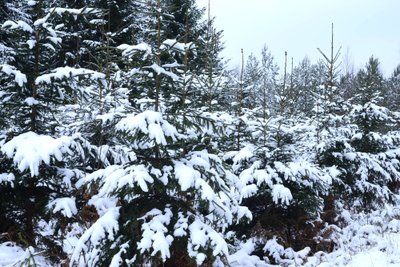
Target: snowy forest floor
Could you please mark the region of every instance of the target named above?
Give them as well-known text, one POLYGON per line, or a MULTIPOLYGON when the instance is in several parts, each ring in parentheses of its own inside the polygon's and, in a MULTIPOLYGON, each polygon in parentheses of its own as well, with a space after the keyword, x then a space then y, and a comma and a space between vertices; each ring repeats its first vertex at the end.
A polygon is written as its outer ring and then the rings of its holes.
MULTIPOLYGON (((328 253, 320 251, 311 255, 306 255, 302 252, 289 253, 292 249, 284 249, 279 245, 275 246, 276 251, 270 251, 272 257, 273 253, 279 260, 279 265, 269 265, 265 259, 261 259, 255 256, 250 256, 254 246, 249 242, 243 245, 242 249, 231 255, 228 259, 230 266, 252 266, 256 267, 267 266, 302 266, 313 267, 317 266, 321 267, 336 266, 371 267, 400 267, 400 199, 396 205, 387 205, 370 213, 342 211, 339 218, 340 224, 344 227, 339 227, 335 225, 327 226, 327 229, 333 230, 329 238, 334 241, 335 247, 332 252, 328 253)), ((10 242, 5 242, 0 245, 0 266, 36 266, 45 267, 54 266, 54 264, 49 263, 41 253, 33 248, 22 248, 10 242)), ((76 240, 67 238, 65 244, 64 248, 66 252, 71 251, 76 240)), ((215 266, 220 266, 216 262, 215 266)))

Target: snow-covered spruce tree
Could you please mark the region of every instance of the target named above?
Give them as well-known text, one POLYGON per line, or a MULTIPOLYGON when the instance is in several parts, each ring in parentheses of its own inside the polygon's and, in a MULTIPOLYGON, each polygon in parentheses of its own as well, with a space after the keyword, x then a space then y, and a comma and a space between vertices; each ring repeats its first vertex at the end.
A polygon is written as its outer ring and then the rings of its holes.
POLYGON ((265 44, 261 52, 261 89, 258 93, 262 100, 261 104, 262 108, 262 118, 266 121, 268 110, 271 114, 276 108, 276 100, 273 96, 276 92, 278 84, 278 74, 279 68, 276 63, 271 53, 265 44))
POLYGON ((393 72, 391 76, 388 80, 386 85, 387 89, 387 93, 384 96, 384 101, 389 109, 399 112, 400 110, 400 65, 398 65, 393 72))
POLYGON ((67 107, 70 122, 65 126, 64 130, 71 133, 78 132, 87 140, 95 151, 94 157, 87 157, 86 168, 92 170, 119 160, 111 154, 127 154, 119 150, 119 152, 114 151, 118 146, 113 140, 113 126, 116 122, 115 117, 119 117, 129 109, 128 99, 129 91, 125 86, 127 81, 122 78, 120 69, 125 63, 121 62, 117 47, 122 44, 122 40, 126 33, 129 37, 127 41, 134 40, 130 35, 137 30, 132 24, 139 25, 143 22, 141 16, 134 17, 128 16, 131 20, 129 23, 120 17, 127 12, 133 12, 139 9, 139 4, 118 3, 89 1, 92 6, 72 10, 82 10, 88 13, 83 16, 74 15, 75 25, 70 23, 68 27, 72 30, 79 32, 79 36, 71 34, 64 37, 67 41, 65 64, 70 64, 74 67, 84 67, 100 73, 105 78, 100 80, 88 80, 82 83, 90 93, 89 97, 83 95, 77 99, 74 104, 67 107), (75 43, 79 49, 71 50, 70 43, 75 43), (118 22, 126 26, 125 30, 117 27, 118 22))
POLYGON ((276 91, 278 82, 277 79, 279 69, 271 53, 265 44, 261 52, 261 60, 258 60, 252 53, 248 58, 246 65, 244 79, 244 94, 243 103, 244 107, 252 109, 257 107, 259 111, 254 111, 267 120, 268 114, 276 109, 276 100, 272 96, 276 91))
POLYGON ((338 200, 347 208, 370 209, 373 205, 392 200, 393 194, 397 189, 396 185, 399 178, 398 132, 394 131, 398 120, 396 114, 378 104, 381 100, 382 93, 380 89, 383 84, 378 61, 371 58, 365 69, 358 74, 358 88, 354 89, 355 95, 352 100, 351 109, 341 116, 336 116, 336 127, 331 126, 325 131, 321 131, 321 141, 318 150, 319 154, 318 161, 323 166, 337 166, 341 173, 335 181, 330 200, 338 200))
POLYGON ((394 194, 399 189, 394 186, 400 180, 400 167, 398 145, 399 147, 399 136, 396 128, 399 119, 398 115, 394 113, 387 108, 380 106, 384 93, 382 89, 384 85, 382 75, 379 70, 379 61, 371 57, 366 65, 365 70, 361 70, 358 75, 358 87, 356 91, 356 95, 353 100, 354 105, 350 113, 351 122, 356 126, 356 128, 349 140, 349 152, 343 156, 351 163, 350 169, 346 170, 346 184, 351 187, 346 190, 352 198, 357 200, 360 204, 360 208, 368 208, 372 204, 377 203, 381 203, 392 200, 394 194))
POLYGON ((318 85, 315 95, 313 114, 317 125, 317 142, 325 143, 325 140, 322 140, 324 134, 329 134, 329 131, 334 131, 335 127, 339 126, 340 122, 340 116, 346 111, 346 104, 343 99, 343 93, 341 89, 338 85, 339 67, 339 60, 341 47, 335 51, 334 44, 334 40, 333 23, 332 25, 332 29, 330 53, 327 55, 320 49, 318 49, 324 59, 323 61, 324 69, 324 77, 323 84, 318 85))
POLYGON ((2 126, 1 147, 1 160, 0 186, 2 202, 0 206, 2 219, 8 223, 1 225, 1 232, 8 232, 13 241, 42 248, 50 255, 59 260, 63 258, 61 243, 48 236, 50 232, 61 225, 63 219, 58 220, 51 213, 58 213, 67 219, 75 215, 77 211, 75 201, 71 194, 74 181, 82 176, 82 171, 75 168, 82 164, 82 143, 79 135, 66 136, 59 132, 59 128, 63 123, 63 118, 60 114, 66 105, 73 104, 80 92, 85 93, 83 88, 79 86, 79 80, 90 77, 94 79, 104 79, 103 75, 87 69, 68 67, 59 61, 62 50, 63 26, 61 14, 68 11, 64 8, 59 9, 50 2, 44 1, 15 1, 11 3, 17 15, 1 25, 5 55, 1 60, 0 69, 1 88, 0 99, 2 107, 0 116, 6 118, 2 126))
MULTIPOLYGON (((312 239, 317 232, 312 225, 306 223, 314 220, 318 220, 323 209, 323 196, 327 194, 332 180, 338 174, 334 168, 321 168, 313 162, 315 153, 309 144, 311 132, 315 130, 312 126, 308 126, 305 120, 299 120, 288 115, 286 111, 288 107, 285 96, 285 91, 288 87, 283 79, 280 90, 276 90, 277 107, 279 108, 276 115, 271 116, 266 120, 261 112, 257 113, 259 117, 247 115, 245 120, 247 132, 252 133, 246 139, 242 139, 240 150, 226 152, 225 161, 232 163, 234 172, 239 176, 240 184, 240 193, 242 204, 248 207, 254 216, 250 225, 233 226, 231 230, 235 231, 237 237, 242 237, 247 241, 255 243, 255 253, 269 257, 274 263, 282 263, 281 260, 286 257, 290 258, 296 254, 293 250, 303 249, 304 247, 313 245, 312 239), (277 242, 289 248, 276 251, 278 246, 277 242)), ((262 110, 263 104, 261 100, 256 108, 262 110)))
POLYGON ((321 62, 318 64, 311 64, 310 60, 306 57, 301 60, 297 66, 295 66, 291 74, 291 78, 293 81, 293 88, 297 93, 298 95, 296 100, 293 104, 293 110, 295 114, 311 117, 315 99, 314 95, 318 85, 323 84, 324 78, 324 67, 321 62))
POLYGON ((323 80, 321 84, 317 85, 314 95, 314 104, 311 119, 311 123, 315 128, 312 138, 312 143, 314 154, 314 162, 323 168, 332 168, 337 170, 337 176, 332 182, 332 187, 330 188, 329 195, 325 197, 325 205, 324 209, 323 220, 329 223, 334 223, 337 210, 335 208, 336 202, 343 195, 342 180, 347 168, 346 163, 341 161, 337 156, 346 151, 346 141, 353 128, 347 115, 349 111, 350 107, 349 103, 344 100, 344 92, 339 83, 339 60, 341 47, 335 51, 333 29, 332 23, 332 33, 331 38, 330 53, 326 54, 319 49, 319 51, 323 57, 323 80))
POLYGON ((258 91, 260 84, 260 61, 256 58, 254 54, 250 54, 246 62, 244 77, 243 107, 251 109, 255 107, 258 97, 257 91, 258 91))
MULTIPOLYGON (((125 73, 120 77, 136 77, 136 96, 133 100, 134 111, 120 120, 115 127, 120 144, 135 152, 135 157, 124 163, 111 165, 96 171, 81 180, 82 187, 93 188, 94 193, 89 202, 95 206, 100 217, 80 238, 71 259, 72 264, 88 266, 111 265, 142 265, 187 266, 205 264, 211 264, 217 257, 224 259, 228 253, 228 245, 224 239, 225 229, 243 216, 250 216, 246 208, 239 206, 234 197, 235 176, 225 169, 222 161, 217 155, 217 147, 210 141, 214 133, 204 121, 211 122, 210 114, 207 119, 194 112, 183 98, 184 94, 176 92, 185 90, 185 76, 189 75, 188 68, 174 61, 178 57, 185 58, 194 48, 193 44, 180 42, 174 39, 162 39, 162 29, 165 19, 171 19, 161 1, 150 1, 149 8, 154 16, 152 33, 146 43, 136 44, 126 44, 119 46, 126 63, 125 73), (133 60, 139 57, 142 61, 133 60)), ((186 98, 190 101, 191 95, 186 93, 186 98)))
POLYGON ((367 103, 372 101, 377 104, 381 104, 385 93, 384 89, 384 79, 382 74, 380 70, 380 64, 378 59, 371 56, 365 66, 365 69, 361 69, 356 75, 357 83, 357 87, 355 91, 355 94, 352 100, 352 104, 358 104, 363 105, 367 103))
POLYGON ((199 61, 194 64, 195 68, 191 71, 195 74, 193 81, 197 90, 195 95, 198 100, 192 104, 199 108, 206 108, 210 111, 225 111, 226 107, 230 107, 230 95, 226 93, 226 85, 228 82, 228 76, 226 73, 224 60, 221 58, 220 53, 223 48, 222 41, 222 31, 217 30, 214 24, 214 20, 211 16, 210 9, 212 8, 208 5, 208 15, 207 20, 204 24, 206 25, 205 31, 202 31, 203 34, 196 40, 196 57, 199 61))
MULTIPOLYGON (((208 67, 208 46, 209 26, 204 18, 205 9, 198 7, 195 0, 166 0, 165 4, 168 14, 172 15, 174 19, 169 21, 165 21, 165 27, 164 38, 169 39, 175 39, 181 42, 189 43, 190 42, 196 42, 196 48, 195 55, 188 51, 188 61, 190 61, 190 66, 187 66, 191 72, 198 74, 203 72, 208 67)), ((176 59, 178 63, 183 64, 180 60, 183 57, 177 57, 176 59)))
MULTIPOLYGON (((233 151, 226 154, 225 159, 232 162, 234 172, 238 174, 240 180, 242 204, 248 207, 254 216, 250 225, 233 226, 232 230, 236 231, 236 236, 241 237, 256 243, 256 252, 266 256, 272 255, 274 247, 265 246, 277 237, 277 242, 295 250, 314 245, 312 239, 316 233, 313 225, 306 223, 314 220, 318 220, 323 209, 323 197, 329 192, 330 184, 337 174, 336 168, 322 168, 314 163, 313 150, 309 147, 310 133, 314 129, 303 122, 289 118, 271 117, 266 126, 258 119, 248 120, 247 126, 253 133, 253 140, 243 140, 242 148, 238 151, 233 151)), ((280 256, 284 258, 284 250, 280 256)))

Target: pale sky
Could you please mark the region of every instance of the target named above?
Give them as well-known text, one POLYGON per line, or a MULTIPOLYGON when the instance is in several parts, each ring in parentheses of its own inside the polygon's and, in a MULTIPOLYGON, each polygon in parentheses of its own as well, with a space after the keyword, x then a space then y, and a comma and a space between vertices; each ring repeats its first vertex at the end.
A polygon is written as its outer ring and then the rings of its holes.
MULTIPOLYGON (((293 56, 295 65, 307 55, 314 63, 321 57, 316 48, 320 48, 328 54, 330 50, 331 23, 334 22, 335 47, 342 46, 341 61, 345 62, 344 57, 350 58, 356 69, 363 67, 371 55, 379 58, 384 75, 390 75, 395 67, 400 63, 400 0, 211 0, 211 14, 216 17, 216 27, 224 32, 225 51, 221 54, 226 58, 231 58, 231 68, 240 64, 240 49, 244 48, 245 58, 251 53, 259 55, 265 43, 270 49, 277 63, 282 67, 284 59, 284 51, 288 51, 289 60, 293 56)), ((209 0, 197 0, 200 6, 206 6, 209 0)))

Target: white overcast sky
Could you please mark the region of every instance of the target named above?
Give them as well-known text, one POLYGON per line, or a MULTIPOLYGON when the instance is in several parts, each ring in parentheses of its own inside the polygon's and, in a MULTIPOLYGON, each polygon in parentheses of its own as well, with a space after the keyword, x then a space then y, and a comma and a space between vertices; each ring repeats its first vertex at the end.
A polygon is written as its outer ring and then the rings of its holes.
MULTIPOLYGON (((390 75, 395 67, 400 63, 400 0, 211 0, 211 14, 216 17, 216 24, 217 28, 224 31, 225 50, 222 55, 231 59, 231 67, 239 65, 240 59, 240 49, 244 48, 245 58, 251 53, 259 55, 264 43, 271 50, 278 64, 282 67, 284 59, 284 51, 288 51, 289 60, 293 56, 295 65, 306 55, 315 63, 320 57, 317 47, 328 53, 330 48, 331 22, 334 22, 335 47, 342 46, 342 53, 341 62, 347 62, 343 58, 347 56, 354 65, 355 69, 363 67, 371 55, 379 58, 384 75, 390 75)), ((200 6, 207 6, 208 0, 197 0, 200 6)))

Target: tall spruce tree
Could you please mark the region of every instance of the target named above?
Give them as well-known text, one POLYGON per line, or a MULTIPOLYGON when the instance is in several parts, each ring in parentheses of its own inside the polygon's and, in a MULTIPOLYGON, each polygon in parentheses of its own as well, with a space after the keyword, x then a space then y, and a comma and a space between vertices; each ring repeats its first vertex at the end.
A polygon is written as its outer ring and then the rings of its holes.
POLYGON ((384 96, 384 103, 388 103, 386 104, 388 108, 394 111, 400 111, 400 65, 398 65, 395 69, 387 82, 386 86, 387 88, 387 92, 384 96))
POLYGON ((71 195, 73 183, 84 174, 77 168, 82 162, 82 143, 78 135, 66 136, 59 132, 59 127, 63 125, 63 118, 60 114, 68 104, 73 104, 80 91, 86 91, 80 85, 79 81, 88 77, 95 79, 104 79, 103 75, 87 69, 67 67, 59 62, 59 56, 62 52, 61 46, 64 35, 62 14, 66 13, 83 14, 85 10, 70 10, 56 6, 51 1, 42 1, 12 2, 11 8, 19 11, 13 18, 5 21, 1 27, 3 42, 6 48, 0 67, 1 91, 0 101, 2 105, 1 116, 7 118, 2 126, 0 187, 2 200, 0 208, 2 218, 6 223, 1 225, 1 230, 9 233, 13 241, 43 248, 47 254, 58 260, 63 259, 62 241, 50 238, 43 234, 43 226, 54 225, 55 236, 59 236, 58 228, 63 220, 67 220, 77 213, 75 199, 71 195), (53 217, 52 213, 61 214, 53 217))
POLYGON ((88 203, 93 203, 100 217, 80 238, 72 256, 72 262, 84 264, 88 266, 109 265, 142 264, 174 266, 192 266, 211 263, 218 258, 224 259, 229 254, 228 245, 224 238, 226 227, 245 215, 250 216, 246 208, 239 206, 234 194, 236 181, 236 177, 227 170, 218 156, 218 149, 212 141, 215 137, 212 114, 200 114, 191 108, 185 100, 191 100, 191 94, 178 93, 186 90, 185 75, 191 74, 185 65, 177 63, 177 58, 183 58, 185 63, 187 55, 194 52, 195 46, 164 36, 164 27, 172 18, 165 3, 158 1, 150 1, 148 6, 152 19, 148 31, 154 33, 147 36, 146 43, 134 44, 124 44, 118 47, 125 61, 124 68, 121 72, 121 79, 136 77, 137 93, 133 100, 133 112, 121 116, 114 127, 118 143, 129 151, 134 151, 134 155, 131 159, 98 169, 80 181, 81 186, 89 191, 93 187, 94 192, 88 203), (141 58, 141 62, 134 59, 141 58), (177 102, 180 108, 176 108, 177 102))
POLYGON ((368 102, 381 103, 384 95, 384 86, 383 75, 380 70, 380 64, 378 59, 371 56, 368 61, 364 69, 361 69, 357 74, 357 90, 355 94, 353 102, 362 105, 366 104, 368 102))

